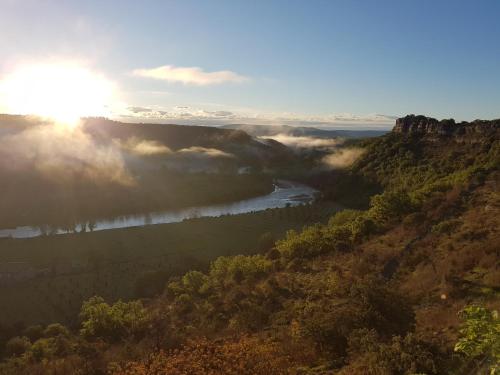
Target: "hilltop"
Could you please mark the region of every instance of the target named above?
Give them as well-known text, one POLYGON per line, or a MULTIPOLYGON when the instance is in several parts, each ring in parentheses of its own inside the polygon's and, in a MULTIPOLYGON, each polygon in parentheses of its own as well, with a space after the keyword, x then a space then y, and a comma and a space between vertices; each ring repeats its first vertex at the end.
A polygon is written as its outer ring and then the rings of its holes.
POLYGON ((384 130, 346 130, 320 129, 313 127, 306 127, 283 125, 258 125, 236 124, 226 125, 220 127, 223 129, 229 129, 240 130, 256 137, 269 137, 279 135, 284 135, 296 137, 311 137, 324 139, 337 138, 354 138, 352 139, 375 137, 388 133, 384 130))

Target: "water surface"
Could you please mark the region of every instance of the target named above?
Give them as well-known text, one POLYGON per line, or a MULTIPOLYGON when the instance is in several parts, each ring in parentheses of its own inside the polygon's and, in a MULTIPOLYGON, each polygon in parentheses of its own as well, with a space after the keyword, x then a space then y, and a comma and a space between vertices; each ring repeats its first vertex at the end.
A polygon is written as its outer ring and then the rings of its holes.
MULTIPOLYGON (((317 192, 316 190, 306 185, 290 181, 280 180, 274 185, 274 191, 266 195, 230 203, 205 206, 191 207, 182 209, 153 212, 145 214, 121 216, 109 219, 96 220, 92 225, 92 231, 96 231, 132 227, 138 227, 148 225, 180 222, 187 219, 202 217, 218 217, 224 215, 233 215, 289 206, 294 206, 312 202, 317 192)), ((0 229, 0 237, 24 238, 35 237, 49 233, 53 235, 67 234, 73 232, 62 229, 52 229, 41 227, 22 226, 10 229, 0 229)), ((76 226, 76 232, 90 230, 88 223, 82 223, 76 226)))

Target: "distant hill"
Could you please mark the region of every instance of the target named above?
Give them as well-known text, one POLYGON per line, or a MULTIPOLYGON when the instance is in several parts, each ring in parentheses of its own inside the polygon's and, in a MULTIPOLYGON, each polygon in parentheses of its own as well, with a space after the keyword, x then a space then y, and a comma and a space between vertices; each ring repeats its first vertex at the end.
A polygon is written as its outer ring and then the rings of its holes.
POLYGON ((293 164, 297 157, 289 148, 273 140, 258 140, 241 130, 221 129, 211 127, 153 124, 130 124, 99 118, 86 118, 77 128, 65 130, 39 118, 24 116, 0 115, 0 227, 33 224, 54 223, 67 225, 75 221, 158 210, 235 201, 268 193, 273 189, 272 176, 261 172, 278 170, 285 165, 293 164))
POLYGON ((241 130, 253 136, 258 137, 272 136, 280 134, 284 134, 296 137, 310 137, 327 139, 330 138, 367 138, 380 136, 387 133, 389 131, 381 130, 338 130, 320 129, 312 127, 297 127, 286 125, 257 125, 235 124, 221 126, 222 129, 228 129, 241 130))
MULTIPOLYGON (((114 140, 126 141, 132 139, 143 141, 153 141, 165 146, 174 151, 195 147, 214 148, 237 156, 239 161, 242 165, 263 166, 270 166, 274 163, 288 161, 292 154, 285 146, 276 141, 262 142, 258 141, 241 129, 220 128, 169 124, 127 123, 115 121, 104 118, 87 118, 83 120, 82 130, 102 145, 114 140)), ((4 135, 18 133, 27 129, 46 124, 46 121, 30 116, 0 114, 0 137, 4 135)))

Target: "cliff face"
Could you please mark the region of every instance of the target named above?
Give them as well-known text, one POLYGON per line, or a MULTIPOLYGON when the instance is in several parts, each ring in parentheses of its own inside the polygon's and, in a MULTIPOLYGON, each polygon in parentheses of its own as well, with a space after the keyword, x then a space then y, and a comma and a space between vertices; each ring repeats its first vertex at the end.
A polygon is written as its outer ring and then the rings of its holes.
POLYGON ((498 136, 500 132, 500 119, 488 121, 486 120, 477 120, 470 122, 464 122, 456 123, 454 119, 440 120, 424 116, 408 115, 397 120, 392 132, 408 135, 415 135, 444 136, 449 137, 453 136, 459 138, 472 138, 494 136, 498 136))

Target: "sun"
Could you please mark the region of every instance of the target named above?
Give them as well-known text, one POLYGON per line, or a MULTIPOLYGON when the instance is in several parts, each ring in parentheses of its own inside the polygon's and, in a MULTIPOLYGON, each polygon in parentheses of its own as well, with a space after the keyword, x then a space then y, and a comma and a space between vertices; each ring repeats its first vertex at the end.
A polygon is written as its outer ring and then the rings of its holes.
POLYGON ((110 81, 86 68, 77 64, 67 63, 50 63, 48 64, 32 64, 20 66, 0 81, 0 106, 9 113, 15 114, 34 115, 51 119, 59 123, 74 127, 81 117, 92 116, 108 116, 113 94, 113 86, 110 81))

